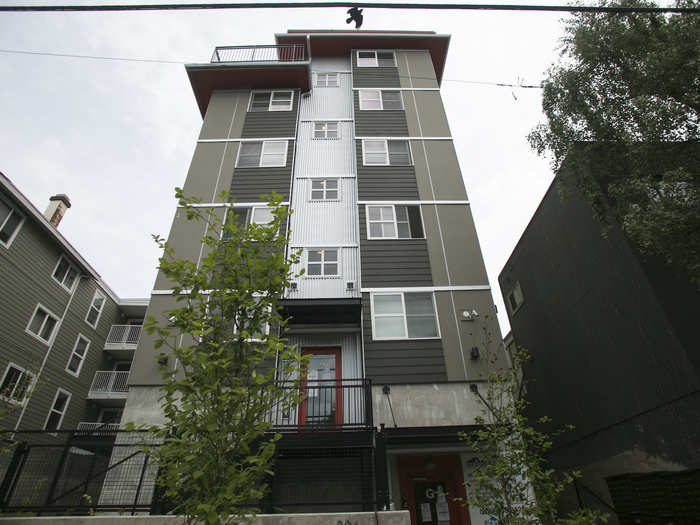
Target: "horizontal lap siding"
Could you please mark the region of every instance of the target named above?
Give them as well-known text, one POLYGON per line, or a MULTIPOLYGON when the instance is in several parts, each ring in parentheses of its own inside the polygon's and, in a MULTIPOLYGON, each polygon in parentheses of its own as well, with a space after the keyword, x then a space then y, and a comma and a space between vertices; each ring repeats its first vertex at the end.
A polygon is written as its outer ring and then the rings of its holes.
POLYGON ((231 186, 231 198, 238 202, 252 202, 261 201, 260 195, 271 195, 273 191, 281 195, 284 200, 288 200, 292 174, 292 164, 294 156, 294 141, 288 142, 286 167, 234 168, 231 186))
POLYGON ((443 382, 447 380, 441 339, 411 340, 373 341, 372 336, 371 316, 369 294, 363 294, 363 326, 366 376, 375 384, 393 384, 443 382))
POLYGON ((355 123, 355 132, 356 136, 372 136, 385 137, 408 136, 409 134, 405 111, 403 110, 360 110, 359 101, 359 92, 355 90, 354 95, 355 123))
POLYGON ((359 200, 419 200, 414 166, 363 166, 362 145, 359 139, 356 143, 358 194, 359 200))
POLYGON ((241 134, 242 138, 288 137, 295 137, 300 92, 294 91, 293 107, 291 111, 276 111, 254 112, 247 112, 241 134))
POLYGON ((400 87, 400 82, 399 72, 397 67, 357 67, 357 50, 352 50, 352 66, 354 87, 400 87))

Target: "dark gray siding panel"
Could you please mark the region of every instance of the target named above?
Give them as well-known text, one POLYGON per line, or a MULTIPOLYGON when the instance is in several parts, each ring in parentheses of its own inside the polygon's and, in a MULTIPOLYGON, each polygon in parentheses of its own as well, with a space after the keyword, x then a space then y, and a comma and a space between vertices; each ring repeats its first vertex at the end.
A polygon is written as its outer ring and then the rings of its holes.
POLYGON ((364 166, 363 164, 361 140, 356 140, 356 147, 358 194, 360 200, 419 200, 414 166, 364 166))
POLYGON ((292 174, 292 168, 295 141, 289 141, 287 152, 287 163, 285 167, 273 168, 268 167, 252 168, 234 168, 231 189, 231 198, 239 202, 254 202, 261 201, 260 194, 271 195, 273 191, 283 196, 284 200, 288 200, 292 174))
POLYGON ((296 126, 299 103, 300 91, 294 91, 294 97, 292 111, 254 112, 247 112, 246 115, 241 135, 243 138, 272 137, 293 137, 296 133, 296 126))
POLYGON ((402 110, 365 110, 361 111, 359 105, 359 92, 355 91, 353 95, 354 99, 355 123, 355 132, 357 136, 382 136, 386 137, 405 136, 409 134, 405 112, 402 110))
POLYGON ((356 50, 352 50, 353 87, 400 87, 400 81, 398 67, 367 67, 357 68, 357 55, 356 50))
POLYGON ((373 384, 392 384, 438 382, 446 382, 447 378, 443 354, 442 341, 438 339, 418 340, 373 341, 372 336, 371 316, 369 294, 363 294, 362 302, 363 308, 363 325, 366 377, 372 380, 373 384))
POLYGON ((408 286, 432 286, 433 282, 426 239, 367 240, 366 209, 362 204, 359 209, 360 236, 361 242, 360 255, 361 253, 362 285, 370 287, 390 286, 395 287, 408 286))

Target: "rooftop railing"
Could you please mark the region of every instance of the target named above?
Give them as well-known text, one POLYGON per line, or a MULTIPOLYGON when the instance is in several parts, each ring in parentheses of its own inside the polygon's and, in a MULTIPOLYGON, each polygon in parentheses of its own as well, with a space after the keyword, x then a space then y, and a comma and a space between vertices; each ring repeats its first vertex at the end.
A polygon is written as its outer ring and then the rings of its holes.
POLYGON ((230 46, 216 47, 211 60, 212 63, 241 63, 264 62, 300 62, 306 60, 306 53, 304 45, 296 44, 288 45, 271 45, 249 46, 230 46))

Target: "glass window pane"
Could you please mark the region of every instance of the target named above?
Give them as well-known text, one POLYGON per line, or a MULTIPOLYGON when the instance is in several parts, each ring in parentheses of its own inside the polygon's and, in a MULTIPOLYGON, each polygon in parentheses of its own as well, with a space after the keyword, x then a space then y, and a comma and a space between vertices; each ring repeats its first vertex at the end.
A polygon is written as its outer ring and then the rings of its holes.
POLYGON ((373 295, 374 310, 373 314, 403 314, 403 308, 400 294, 373 295))
POLYGON ((87 347, 87 340, 80 338, 77 344, 75 349, 75 353, 80 356, 83 356, 87 347))
POLYGON ((31 322, 29 327, 29 331, 38 335, 43 322, 47 315, 43 310, 39 309, 36 313, 31 322))
POLYGON ((62 393, 59 393, 54 404, 53 410, 57 411, 58 412, 63 412, 65 408, 68 397, 68 396, 62 393))
POLYGON ((74 354, 71 358, 68 365, 67 369, 73 372, 77 372, 78 369, 81 361, 80 357, 74 354))
POLYGON ((393 52, 379 52, 378 50, 377 55, 378 67, 395 67, 393 52))
POLYGON ((407 317, 408 337, 437 337, 438 335, 436 321, 434 317, 407 317))
POLYGON ((388 160, 386 153, 366 153, 365 158, 365 163, 368 165, 386 165, 388 160))
POLYGON ((384 206, 380 208, 381 210, 381 219, 384 220, 388 220, 393 221, 394 217, 393 208, 392 206, 384 206))
POLYGON ((64 285, 69 288, 72 288, 73 284, 74 283, 77 276, 77 272, 74 268, 70 268, 67 275, 66 276, 63 281, 64 285))
POLYGON ((48 430, 56 430, 61 417, 61 415, 54 412, 51 412, 49 417, 47 421, 45 429, 48 430))
POLYGON ((308 260, 311 262, 320 262, 322 259, 322 251, 309 251, 308 254, 308 260))
POLYGON ((93 302, 93 306, 99 310, 101 310, 103 304, 105 299, 103 296, 98 295, 94 298, 93 302))
POLYGON ((9 216, 11 209, 4 201, 0 200, 0 227, 8 216, 9 216))
POLYGON ((386 142, 382 140, 363 140, 363 146, 366 153, 384 153, 387 151, 386 142))
POLYGON ((328 261, 333 262, 338 260, 337 255, 338 254, 337 250, 325 250, 325 260, 328 261))
POLYGON ((275 166, 277 167, 286 165, 285 156, 281 154, 264 154, 261 164, 263 166, 275 166))
POLYGON ((251 104, 250 111, 268 111, 271 93, 254 93, 253 98, 251 104))
POLYGON ((62 259, 56 269, 53 276, 60 281, 63 281, 63 279, 69 267, 69 263, 64 259, 62 259))
POLYGON ((383 234, 382 225, 378 223, 370 223, 370 237, 375 238, 379 238, 383 237, 383 234))
POLYGON ((315 190, 322 190, 324 185, 324 181, 322 180, 312 180, 312 189, 315 190))
POLYGON ((49 317, 44 324, 40 337, 46 340, 50 339, 52 332, 57 322, 54 318, 49 317))
POLYGON ((406 222, 408 221, 408 215, 407 211, 406 206, 395 206, 397 221, 406 222))
POLYGON ((405 332, 403 317, 379 317, 375 319, 375 337, 405 337, 405 332))
POLYGON ((323 200, 323 190, 313 190, 311 194, 311 198, 315 200, 323 200))
POLYGON ((369 219, 372 220, 379 220, 381 217, 380 212, 381 214, 381 208, 377 206, 369 206, 367 207, 369 219))
POLYGON ((13 210, 9 217, 0 231, 0 241, 7 242, 13 234, 21 221, 21 216, 13 210))
POLYGON ((382 91, 382 96, 383 108, 386 110, 399 110, 403 109, 401 94, 399 91, 382 91))
POLYGON ((321 275, 321 269, 322 265, 319 263, 310 263, 308 264, 307 273, 308 275, 315 276, 321 275))
POLYGON ((273 214, 271 208, 254 208, 252 215, 251 222, 257 224, 266 224, 270 223, 273 219, 273 214))
POLYGON ((410 233, 408 224, 409 223, 401 222, 397 224, 398 233, 398 237, 403 239, 404 238, 410 238, 410 233))
POLYGON ((422 292, 418 293, 405 293, 405 301, 407 314, 427 314, 434 315, 432 294, 428 292, 422 292))
POLYGON ((338 185, 338 181, 334 179, 331 179, 326 181, 326 188, 329 189, 337 189, 338 185))
POLYGON ((382 223, 382 232, 383 232, 382 236, 388 238, 392 238, 396 236, 396 232, 395 227, 393 223, 382 223))
POLYGON ((337 200, 338 198, 338 194, 337 190, 328 190, 326 193, 326 198, 329 200, 337 200))
POLYGON ((324 266, 325 271, 324 274, 327 275, 338 275, 338 265, 335 263, 326 263, 324 266))
POLYGON ((264 148, 263 150, 265 154, 284 154, 286 149, 287 145, 285 141, 269 141, 264 143, 264 148))

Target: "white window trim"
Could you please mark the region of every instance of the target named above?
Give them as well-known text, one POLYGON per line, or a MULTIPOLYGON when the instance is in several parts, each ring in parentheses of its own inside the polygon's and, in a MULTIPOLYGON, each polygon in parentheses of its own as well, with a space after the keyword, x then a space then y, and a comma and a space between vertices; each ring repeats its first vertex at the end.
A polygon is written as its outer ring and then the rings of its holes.
POLYGON ((404 111, 405 109, 402 92, 398 89, 370 89, 360 88, 358 92, 359 109, 362 111, 404 111), (383 94, 386 91, 397 91, 399 94, 399 99, 401 103, 401 108, 395 109, 384 109, 384 105, 383 94), (368 92, 377 92, 379 95, 379 100, 380 108, 369 108, 363 105, 362 93, 366 93, 368 92))
POLYGON ((78 378, 88 354, 91 342, 89 338, 85 337, 83 334, 79 333, 77 337, 71 353, 68 360, 65 368, 66 372, 78 378), (78 344, 81 339, 84 339, 87 343, 84 353, 80 361, 77 371, 73 371, 68 368, 76 351, 78 344))
POLYGON ((25 216, 17 210, 17 206, 13 204, 6 199, 3 199, 3 201, 11 210, 10 214, 6 218, 0 225, 0 229, 5 226, 7 220, 11 217, 13 213, 17 213, 21 218, 17 226, 6 242, 0 241, 0 246, 2 246, 9 249, 22 227, 25 221, 25 216))
POLYGON ((337 72, 313 72, 313 83, 314 87, 327 88, 336 88, 340 87, 340 74, 337 72), (336 82, 335 85, 328 85, 328 75, 335 75, 336 82), (318 78, 321 74, 326 76, 326 81, 323 85, 318 83, 318 78))
POLYGON ((4 382, 11 368, 19 370, 22 374, 21 380, 24 375, 30 376, 29 382, 23 399, 19 401, 13 398, 12 395, 8 396, 1 392, 0 393, 0 398, 11 404, 19 406, 24 406, 27 402, 30 396, 32 386, 35 379, 35 374, 33 374, 23 367, 13 362, 9 362, 0 381, 1 386, 4 382))
POLYGON ((356 62, 358 68, 365 67, 380 67, 378 64, 378 59, 377 52, 387 53, 391 53, 393 57, 394 66, 380 66, 383 67, 397 67, 396 56, 394 50, 373 50, 356 50, 356 62), (360 65, 360 59, 359 54, 362 53, 374 53, 374 63, 371 65, 360 65))
POLYGON ((264 226, 270 225, 269 224, 274 221, 274 215, 269 222, 265 223, 254 222, 255 210, 260 209, 271 210, 270 206, 254 206, 250 208, 249 216, 246 221, 247 224, 254 224, 264 226))
MULTIPOLYGON (((415 240, 425 239, 425 228, 422 213, 422 209, 420 205, 409 205, 398 203, 400 204, 366 204, 365 207, 367 240, 415 240), (423 232, 423 237, 410 237, 402 238, 398 236, 398 223, 396 209, 397 206, 417 206, 421 220, 421 225, 423 232), (383 206, 391 206, 393 210, 393 217, 395 236, 391 237, 372 237, 370 231, 370 226, 369 207, 381 207, 383 206)), ((384 223, 388 221, 380 221, 384 223)), ((410 228, 410 220, 409 222, 409 230, 410 228)))
POLYGON ((61 321, 60 317, 55 314, 49 309, 41 303, 38 303, 33 312, 25 329, 25 333, 26 333, 44 344, 51 346, 60 327, 61 321), (39 334, 37 334, 29 330, 31 324, 39 309, 41 309, 47 313, 47 320, 49 316, 55 319, 56 323, 48 341, 42 338, 38 335, 41 333, 46 321, 45 319, 39 330, 39 334))
POLYGON ((313 121, 313 124, 311 132, 311 136, 312 140, 339 140, 341 137, 339 122, 331 120, 325 121, 313 121), (324 130, 324 137, 316 137, 316 124, 336 124, 336 137, 327 137, 328 129, 324 130))
MULTIPOLYGON (((377 138, 366 139, 362 139, 362 152, 363 166, 392 166, 390 162, 390 157, 388 149, 388 142, 394 139, 386 139, 377 137, 377 138), (386 163, 367 163, 366 154, 366 150, 365 143, 369 141, 384 141, 384 147, 386 163)), ((414 166, 414 160, 412 154, 412 150, 410 140, 402 140, 394 140, 397 141, 401 141, 406 142, 408 146, 409 160, 409 164, 406 165, 402 164, 394 166, 414 166)))
MULTIPOLYGON (((255 91, 252 91, 249 99, 248 112, 255 112, 251 110, 252 106, 253 99, 255 94, 264 93, 270 93, 270 100, 268 104, 267 112, 290 111, 293 109, 294 103, 294 90, 259 90, 255 91), (291 93, 290 103, 288 108, 284 108, 276 107, 273 110, 272 102, 275 93, 291 93)), ((264 111, 258 111, 255 113, 264 113, 264 111)))
POLYGON ((78 281, 79 274, 78 270, 70 261, 65 255, 61 255, 52 273, 52 277, 62 288, 70 293, 72 293, 73 290, 78 281), (65 286, 63 282, 56 279, 55 275, 56 271, 63 260, 67 261, 69 265, 66 276, 70 270, 73 269, 76 271, 76 277, 72 286, 70 287, 65 286))
POLYGON ((253 169, 265 167, 286 167, 287 158, 289 151, 289 140, 261 140, 259 141, 252 141, 262 143, 262 147, 258 161, 258 166, 247 166, 243 167, 239 166, 239 161, 242 148, 239 146, 235 166, 236 168, 245 169, 253 169), (262 164, 263 159, 265 154, 265 148, 266 144, 273 143, 282 143, 282 141, 285 145, 283 160, 283 164, 262 164))
POLYGON ((71 393, 61 388, 57 388, 56 394, 55 394, 46 417, 43 427, 44 430, 47 430, 48 421, 51 415, 54 410, 55 403, 58 397, 59 393, 66 394, 68 397, 66 401, 64 409, 57 424, 56 429, 51 429, 49 432, 55 435, 54 430, 60 430, 62 423, 67 411, 72 397, 71 393))
POLYGON ((310 181, 309 188, 309 201, 314 202, 337 202, 341 201, 341 188, 340 179, 333 177, 323 178, 319 178, 315 177, 308 180, 310 181), (320 191, 313 189, 313 181, 324 181, 326 182, 330 180, 335 180, 337 183, 337 197, 333 199, 326 198, 327 188, 325 184, 323 190, 324 194, 324 198, 321 199, 313 198, 313 191, 320 191))
MULTIPOLYGON (((441 339, 441 334, 440 327, 434 291, 431 293, 437 333, 439 335, 432 337, 408 337, 408 332, 406 311, 405 298, 405 293, 416 293, 409 290, 405 290, 400 292, 374 292, 370 293, 371 320, 372 330, 372 336, 373 340, 432 340, 441 339), (374 297, 383 295, 400 295, 402 304, 402 314, 404 325, 404 337, 380 337, 376 336, 376 332, 375 319, 378 314, 375 314, 374 297)), ((379 314, 379 317, 385 316, 388 317, 397 317, 398 314, 379 314)))
POLYGON ((97 289, 92 299, 84 320, 90 326, 94 329, 97 329, 101 315, 104 310, 104 308, 106 301, 106 296, 98 289, 97 289), (96 319, 93 326, 88 320, 88 317, 95 301, 99 294, 103 299, 102 306, 99 311, 96 319))
POLYGON ((305 268, 304 278, 313 279, 338 279, 342 278, 342 248, 338 247, 327 247, 314 247, 310 248, 308 247, 304 249, 305 264, 304 268, 305 268), (308 266, 310 262, 308 258, 309 251, 319 251, 319 250, 323 251, 322 260, 319 262, 311 262, 311 264, 321 264, 322 272, 326 271, 324 265, 328 263, 332 265, 333 261, 325 261, 325 250, 333 250, 337 251, 337 259, 336 263, 337 267, 337 273, 333 275, 326 275, 323 273, 320 275, 308 275, 308 266))

